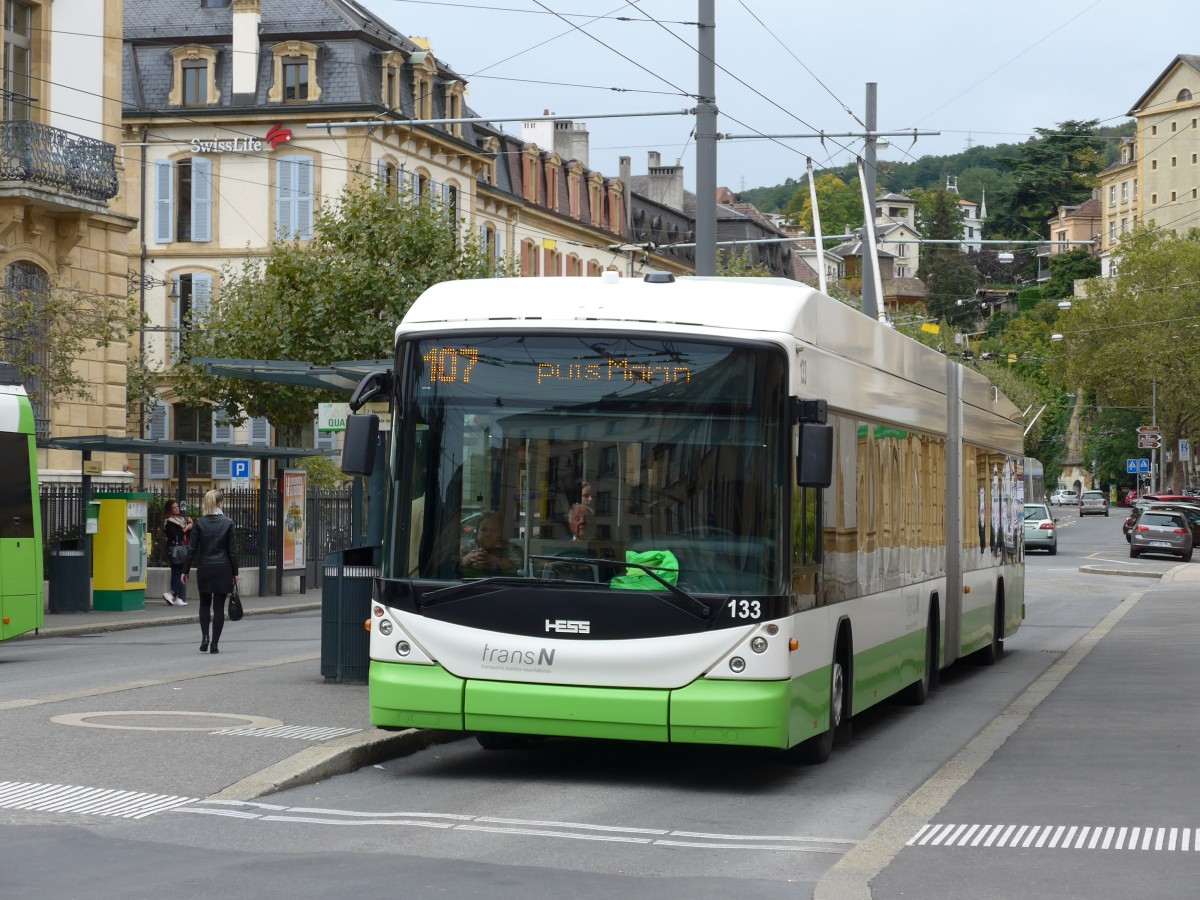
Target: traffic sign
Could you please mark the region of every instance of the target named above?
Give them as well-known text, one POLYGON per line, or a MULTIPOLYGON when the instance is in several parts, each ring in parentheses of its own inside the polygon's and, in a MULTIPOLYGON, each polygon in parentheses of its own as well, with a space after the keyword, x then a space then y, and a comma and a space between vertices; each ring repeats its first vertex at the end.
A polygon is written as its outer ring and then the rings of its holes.
POLYGON ((250 476, 250 460, 244 459, 232 459, 230 462, 230 476, 232 481, 248 484, 250 476))
POLYGON ((1137 427, 1138 434, 1152 434, 1156 435, 1160 433, 1160 426, 1155 424, 1153 425, 1142 425, 1137 427))
POLYGON ((1127 474, 1136 474, 1138 470, 1138 460, 1133 458, 1127 458, 1127 474))
POLYGON ((1149 449, 1156 450, 1161 448, 1161 438, 1157 435, 1139 435, 1138 444, 1138 449, 1149 449))
POLYGON ((1150 471, 1150 462, 1148 458, 1139 458, 1137 461, 1138 466, 1137 470, 1139 474, 1148 474, 1150 471))
POLYGON ((1191 458, 1190 449, 1190 442, 1185 439, 1180 439, 1178 444, 1179 450, 1179 458, 1181 462, 1189 462, 1191 458))

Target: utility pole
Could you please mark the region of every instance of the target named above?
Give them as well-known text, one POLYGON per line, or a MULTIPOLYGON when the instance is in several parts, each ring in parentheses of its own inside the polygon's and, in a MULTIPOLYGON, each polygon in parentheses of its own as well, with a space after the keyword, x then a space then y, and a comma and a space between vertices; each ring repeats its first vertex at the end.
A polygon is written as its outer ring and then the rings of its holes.
POLYGON ((696 210, 696 249, 695 254, 696 272, 697 276, 716 276, 716 240, 717 110, 715 94, 715 0, 698 0, 698 94, 696 108, 696 149, 697 171, 696 210))
MULTIPOLYGON (((876 171, 877 167, 877 83, 867 82, 865 97, 865 118, 863 182, 864 196, 864 237, 869 239, 866 244, 872 254, 876 251, 875 232, 876 171)), ((872 277, 867 277, 866 267, 868 263, 864 252, 864 276, 862 280, 862 314, 877 320, 882 304, 882 297, 877 294, 876 289, 880 282, 878 256, 874 254, 869 263, 872 277)))

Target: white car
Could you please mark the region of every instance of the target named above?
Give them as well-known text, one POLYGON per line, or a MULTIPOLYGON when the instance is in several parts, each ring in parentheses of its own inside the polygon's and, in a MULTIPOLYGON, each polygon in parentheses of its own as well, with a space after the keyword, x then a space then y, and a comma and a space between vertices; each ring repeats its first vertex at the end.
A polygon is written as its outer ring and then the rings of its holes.
POLYGON ((1079 500, 1078 495, 1074 490, 1058 489, 1050 496, 1050 503, 1053 505, 1076 505, 1079 500))

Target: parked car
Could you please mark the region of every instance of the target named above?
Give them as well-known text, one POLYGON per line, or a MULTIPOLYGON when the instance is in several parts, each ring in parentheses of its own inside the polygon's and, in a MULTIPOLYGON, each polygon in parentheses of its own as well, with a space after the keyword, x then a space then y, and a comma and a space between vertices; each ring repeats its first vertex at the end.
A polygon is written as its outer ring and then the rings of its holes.
POLYGON ((1140 516, 1131 534, 1130 551, 1131 558, 1136 558, 1143 553, 1165 554, 1176 555, 1184 562, 1190 561, 1193 553, 1193 536, 1184 513, 1167 510, 1146 509, 1140 516))
POLYGON ((1053 505, 1075 505, 1078 501, 1078 495, 1075 491, 1061 488, 1052 493, 1049 502, 1053 505))
POLYGON ((1043 504, 1025 504, 1024 509, 1024 540, 1026 549, 1044 549, 1051 555, 1057 555, 1057 533, 1055 523, 1047 506, 1043 504))
POLYGON ((1123 524, 1123 530, 1128 541, 1133 530, 1142 513, 1147 510, 1179 512, 1184 513, 1193 537, 1193 547, 1200 545, 1200 503, 1153 503, 1143 508, 1135 508, 1123 524))
POLYGON ((1132 507, 1137 499, 1139 493, 1136 489, 1132 489, 1124 495, 1124 505, 1127 506, 1132 507))
POLYGON ((1109 513, 1107 496, 1103 491, 1095 490, 1082 492, 1079 501, 1079 515, 1100 514, 1107 517, 1109 513))

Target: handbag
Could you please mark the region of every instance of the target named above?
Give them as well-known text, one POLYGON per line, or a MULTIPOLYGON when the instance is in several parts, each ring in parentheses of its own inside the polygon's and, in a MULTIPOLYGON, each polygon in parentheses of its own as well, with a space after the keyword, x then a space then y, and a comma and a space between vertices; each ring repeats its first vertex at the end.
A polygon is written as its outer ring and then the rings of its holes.
POLYGON ((170 547, 170 560, 172 565, 186 565, 188 556, 188 546, 185 544, 178 544, 170 547))
POLYGON ((232 621, 238 621, 242 619, 244 615, 244 611, 236 581, 232 592, 229 596, 227 617, 232 621))

